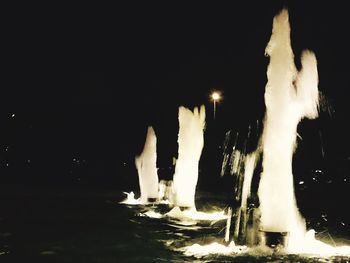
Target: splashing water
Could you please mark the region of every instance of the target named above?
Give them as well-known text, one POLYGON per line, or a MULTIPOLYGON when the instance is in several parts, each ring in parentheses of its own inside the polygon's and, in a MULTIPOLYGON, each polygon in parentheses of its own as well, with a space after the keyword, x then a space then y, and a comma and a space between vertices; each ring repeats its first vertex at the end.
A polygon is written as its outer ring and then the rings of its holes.
POLYGON ((318 115, 318 75, 315 55, 309 51, 304 51, 301 58, 302 70, 297 72, 294 62, 294 55, 291 47, 288 11, 284 9, 274 18, 272 34, 265 52, 270 58, 267 74, 268 80, 265 91, 266 113, 262 137, 263 157, 263 168, 258 193, 260 202, 261 220, 261 230, 271 232, 288 232, 290 236, 290 247, 295 245, 296 237, 305 232, 305 224, 297 209, 294 191, 292 168, 292 158, 296 140, 298 123, 303 117, 314 118, 318 115))
POLYGON ((165 216, 166 216, 180 220, 195 220, 214 221, 223 220, 228 218, 228 215, 223 211, 214 211, 206 212, 198 211, 194 208, 181 211, 179 207, 174 207, 172 210, 165 214, 165 216))
MULTIPOLYGON (((298 72, 294 64, 294 57, 290 42, 290 29, 288 11, 284 9, 274 18, 271 38, 266 48, 266 55, 270 56, 270 61, 267 72, 268 81, 265 92, 266 112, 262 137, 255 152, 247 153, 246 148, 241 151, 236 149, 237 137, 231 155, 227 153, 228 141, 225 142, 223 167, 221 172, 222 176, 229 164, 232 174, 238 174, 239 181, 237 190, 239 205, 237 219, 235 223, 235 232, 242 228, 246 237, 244 245, 237 245, 229 236, 231 221, 231 209, 226 215, 223 211, 197 212, 195 205, 195 194, 198 175, 198 165, 204 143, 203 135, 205 116, 205 110, 203 105, 199 111, 196 107, 193 112, 183 107, 179 107, 179 154, 176 164, 173 184, 165 182, 159 184, 159 191, 152 191, 152 196, 158 196, 158 201, 162 200, 171 199, 171 205, 176 205, 170 212, 163 214, 156 211, 154 207, 138 216, 160 219, 167 219, 175 224, 169 226, 185 231, 198 231, 201 227, 197 225, 198 221, 205 220, 216 221, 227 219, 225 237, 225 243, 215 242, 207 244, 187 244, 180 247, 173 245, 174 241, 167 242, 167 246, 172 250, 179 251, 188 256, 200 258, 212 255, 236 256, 243 255, 257 257, 275 255, 282 255, 282 259, 289 254, 296 254, 313 259, 314 257, 330 259, 334 256, 350 256, 350 246, 331 246, 316 239, 314 230, 306 231, 306 225, 297 207, 293 184, 292 161, 293 154, 296 147, 297 127, 299 122, 304 118, 312 119, 317 117, 319 101, 317 63, 314 53, 307 51, 303 51, 301 59, 302 70, 298 72), (247 222, 248 199, 251 195, 252 179, 258 160, 262 160, 262 172, 258 189, 260 205, 258 213, 252 216, 258 224, 252 224, 249 229, 247 222), (256 238, 259 234, 259 230, 266 232, 287 232, 289 237, 285 247, 279 246, 272 248, 264 246, 264 242, 256 243, 248 241, 249 231, 253 231, 252 238, 256 238)), ((146 141, 144 152, 146 148, 151 149, 149 155, 145 154, 144 160, 155 164, 156 160, 155 148, 156 140, 154 135, 154 144, 146 141)), ((136 199, 132 191, 123 203, 140 204, 145 204, 143 198, 136 199)), ((138 171, 156 171, 155 165, 148 169, 143 170, 143 162, 137 160, 138 171)), ((183 235, 181 232, 174 235, 183 235)), ((231 137, 228 132, 227 138, 231 137)))
POLYGON ((160 197, 157 201, 153 202, 145 202, 140 199, 142 198, 135 198, 135 195, 133 191, 129 192, 123 192, 127 197, 123 200, 119 202, 120 204, 133 205, 139 205, 156 204, 164 204, 169 205, 171 204, 169 200, 167 199, 162 199, 160 197))
POLYGON ((292 157, 296 147, 297 127, 302 118, 312 119, 318 117, 318 107, 319 100, 317 63, 315 55, 310 51, 303 51, 301 58, 302 69, 298 72, 294 63, 294 56, 291 46, 288 10, 284 9, 273 19, 273 28, 271 37, 265 51, 270 58, 267 74, 268 80, 265 91, 265 98, 266 112, 262 140, 263 167, 258 192, 260 204, 260 230, 271 232, 289 232, 289 238, 286 249, 287 253, 330 254, 349 254, 350 248, 345 246, 333 247, 316 240, 314 230, 306 231, 306 225, 296 205, 292 169, 292 157))
POLYGON ((195 208, 195 194, 198 177, 198 166, 201 154, 204 144, 204 138, 203 134, 205 123, 205 108, 203 104, 199 110, 196 106, 193 111, 194 112, 184 107, 179 107, 179 117, 178 152, 178 160, 176 161, 175 172, 173 180, 174 202, 175 206, 195 208))
POLYGON ((141 198, 136 199, 135 196, 134 192, 131 191, 130 193, 126 192, 122 192, 128 197, 122 201, 118 203, 123 204, 134 205, 138 205, 142 204, 141 199, 141 198))
POLYGON ((156 163, 157 158, 156 147, 157 139, 154 131, 152 127, 148 127, 147 135, 143 151, 140 156, 135 157, 135 164, 137 168, 139 179, 139 183, 141 195, 141 203, 147 203, 150 199, 157 200, 158 196, 158 177, 156 163))
POLYGON ((235 253, 242 253, 247 251, 247 247, 245 246, 236 246, 234 242, 235 241, 231 241, 229 245, 227 246, 224 245, 216 242, 206 245, 193 244, 193 245, 185 247, 179 250, 182 251, 187 256, 193 256, 197 258, 199 258, 207 256, 212 254, 231 255, 235 253))
MULTIPOLYGON (((242 155, 240 151, 233 149, 231 167, 235 173, 240 173, 239 168, 244 159, 244 180, 241 192, 241 207, 247 207, 246 201, 250 193, 252 175, 258 155, 262 154, 262 170, 258 191, 260 206, 260 230, 268 232, 289 232, 289 239, 286 246, 277 253, 298 254, 328 258, 336 255, 345 256, 350 256, 350 246, 331 246, 316 239, 314 230, 306 231, 306 224, 297 207, 293 184, 292 163, 293 154, 296 147, 297 127, 301 119, 306 118, 312 119, 318 117, 318 77, 316 56, 310 51, 303 51, 301 59, 302 70, 298 72, 295 66, 293 52, 291 46, 288 10, 284 9, 273 19, 273 28, 271 37, 266 49, 266 55, 270 56, 270 61, 267 72, 268 81, 265 92, 266 113, 261 143, 256 152, 250 155, 242 155)), ((240 254, 259 255, 267 255, 276 252, 276 249, 272 250, 262 244, 249 248, 235 245, 233 241, 227 246, 215 242, 207 245, 195 244, 182 248, 183 253, 190 256, 203 257, 211 254, 236 255, 240 254)), ((226 156, 224 167, 228 162, 226 156)))

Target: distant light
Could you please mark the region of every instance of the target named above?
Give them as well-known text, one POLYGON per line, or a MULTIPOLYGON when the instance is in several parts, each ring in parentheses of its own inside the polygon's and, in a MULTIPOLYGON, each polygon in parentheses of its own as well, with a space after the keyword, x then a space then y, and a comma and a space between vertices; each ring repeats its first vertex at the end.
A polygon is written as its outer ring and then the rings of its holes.
POLYGON ((30 163, 32 161, 29 159, 28 158, 27 163, 30 163))
POLYGON ((304 184, 304 181, 300 181, 299 183, 300 185, 304 184))
POLYGON ((217 101, 221 99, 221 96, 219 92, 214 92, 211 94, 211 98, 215 101, 217 101))
POLYGON ((212 92, 211 96, 210 96, 213 102, 213 106, 214 108, 213 113, 214 119, 215 121, 216 111, 216 103, 221 100, 221 93, 219 91, 215 91, 213 92, 212 92))
POLYGON ((15 116, 14 112, 11 116, 12 118, 15 117, 15 116))

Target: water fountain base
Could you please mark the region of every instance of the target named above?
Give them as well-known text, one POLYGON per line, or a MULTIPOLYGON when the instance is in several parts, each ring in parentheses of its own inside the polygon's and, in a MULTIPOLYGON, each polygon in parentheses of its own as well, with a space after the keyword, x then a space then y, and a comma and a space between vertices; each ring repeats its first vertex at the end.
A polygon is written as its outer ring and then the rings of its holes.
POLYGON ((147 198, 147 202, 149 203, 153 203, 157 202, 157 198, 147 198))
POLYGON ((274 232, 264 231, 260 231, 260 236, 261 236, 260 240, 260 244, 273 248, 280 247, 285 247, 288 245, 289 233, 290 232, 274 232))

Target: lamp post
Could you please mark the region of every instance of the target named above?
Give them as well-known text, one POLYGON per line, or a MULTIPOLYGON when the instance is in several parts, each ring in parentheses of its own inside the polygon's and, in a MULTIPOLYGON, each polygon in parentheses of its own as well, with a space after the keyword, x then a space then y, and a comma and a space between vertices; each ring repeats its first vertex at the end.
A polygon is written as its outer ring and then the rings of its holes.
POLYGON ((216 102, 220 100, 221 98, 221 96, 219 92, 215 91, 211 94, 212 101, 213 99, 214 113, 214 118, 215 120, 216 112, 216 102))

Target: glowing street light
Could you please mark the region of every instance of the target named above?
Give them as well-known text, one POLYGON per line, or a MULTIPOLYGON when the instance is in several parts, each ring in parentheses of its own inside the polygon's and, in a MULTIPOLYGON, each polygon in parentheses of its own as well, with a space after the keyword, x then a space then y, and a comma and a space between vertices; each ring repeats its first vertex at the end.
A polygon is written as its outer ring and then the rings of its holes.
POLYGON ((213 100, 214 112, 214 118, 215 120, 216 112, 216 102, 218 102, 221 98, 221 94, 219 92, 215 91, 211 94, 211 99, 213 100))

